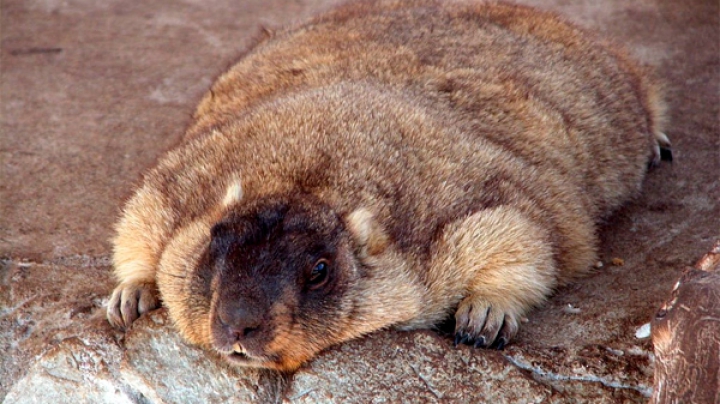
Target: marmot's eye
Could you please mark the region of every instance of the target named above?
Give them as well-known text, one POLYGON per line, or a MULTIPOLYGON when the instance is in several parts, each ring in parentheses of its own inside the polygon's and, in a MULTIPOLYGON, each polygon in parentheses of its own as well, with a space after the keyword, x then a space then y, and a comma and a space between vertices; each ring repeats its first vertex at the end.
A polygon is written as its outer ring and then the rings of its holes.
POLYGON ((316 287, 322 285, 328 277, 329 268, 330 264, 326 259, 319 259, 314 266, 309 275, 309 279, 308 280, 311 286, 316 287))

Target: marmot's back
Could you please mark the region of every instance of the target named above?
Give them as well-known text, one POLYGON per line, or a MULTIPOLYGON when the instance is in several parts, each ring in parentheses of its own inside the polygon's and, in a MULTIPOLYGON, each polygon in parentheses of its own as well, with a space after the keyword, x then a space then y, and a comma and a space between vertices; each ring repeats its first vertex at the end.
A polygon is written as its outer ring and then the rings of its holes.
POLYGON ((586 205, 592 216, 606 214, 639 189, 643 171, 655 145, 653 134, 660 130, 662 106, 647 72, 631 62, 620 52, 593 41, 584 33, 553 15, 514 5, 465 2, 421 1, 379 1, 351 4, 321 17, 302 27, 281 32, 262 42, 217 82, 198 108, 198 127, 204 128, 207 122, 216 123, 225 114, 234 115, 251 105, 289 93, 346 81, 369 81, 381 86, 394 86, 432 102, 432 107, 454 116, 456 125, 478 133, 537 165, 552 167, 580 186, 591 199, 586 205))

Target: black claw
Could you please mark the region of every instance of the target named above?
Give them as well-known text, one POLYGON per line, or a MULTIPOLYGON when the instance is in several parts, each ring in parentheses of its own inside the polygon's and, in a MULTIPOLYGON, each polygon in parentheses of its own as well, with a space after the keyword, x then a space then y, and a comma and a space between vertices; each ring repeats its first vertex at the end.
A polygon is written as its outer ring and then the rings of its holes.
POLYGON ((507 343, 506 339, 504 337, 500 337, 495 343, 493 347, 495 349, 499 350, 503 350, 507 343))
POLYGON ((662 148, 661 146, 660 150, 660 154, 661 160, 672 162, 673 161, 672 150, 668 148, 662 148))
POLYGON ((470 338, 469 334, 465 333, 458 332, 455 334, 454 345, 456 347, 461 344, 466 344, 470 339, 470 338))
POLYGON ((484 336, 481 336, 477 338, 474 345, 475 348, 485 348, 486 346, 486 340, 484 336))

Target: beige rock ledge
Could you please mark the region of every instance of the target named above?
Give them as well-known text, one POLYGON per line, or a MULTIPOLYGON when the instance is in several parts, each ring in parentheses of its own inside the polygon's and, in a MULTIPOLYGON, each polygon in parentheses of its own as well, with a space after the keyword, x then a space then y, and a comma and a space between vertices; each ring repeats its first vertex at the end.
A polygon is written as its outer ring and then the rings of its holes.
POLYGON ((165 310, 159 310, 142 317, 127 334, 111 331, 98 316, 88 322, 89 332, 84 338, 74 337, 66 339, 39 357, 26 376, 13 386, 5 399, 4 404, 27 403, 66 403, 70 404, 91 403, 223 403, 279 402, 283 378, 266 371, 232 369, 210 354, 196 347, 185 344, 169 324, 165 310))
POLYGON ((474 350, 468 347, 453 348, 450 339, 430 331, 418 332, 383 331, 331 349, 292 376, 283 376, 273 372, 232 368, 210 353, 184 343, 170 325, 165 310, 159 310, 141 318, 126 335, 112 330, 101 317, 99 310, 85 322, 87 332, 81 337, 68 337, 38 357, 25 376, 12 387, 5 399, 6 404, 49 402, 78 404, 85 403, 375 403, 413 402, 426 403, 584 403, 643 402, 646 379, 632 380, 635 376, 623 373, 628 364, 618 366, 618 361, 632 362, 632 353, 619 355, 617 349, 588 348, 583 351, 564 350, 527 352, 516 346, 504 352, 474 350), (602 359, 603 356, 616 356, 615 360, 602 359), (606 361, 616 364, 598 366, 606 361))
POLYGON ((554 395, 551 388, 532 380, 527 374, 504 359, 498 351, 476 351, 467 347, 454 349, 449 338, 443 338, 430 332, 420 332, 408 333, 389 331, 374 334, 359 341, 334 348, 297 373, 283 403, 358 403, 443 402, 534 403, 549 402, 554 395))

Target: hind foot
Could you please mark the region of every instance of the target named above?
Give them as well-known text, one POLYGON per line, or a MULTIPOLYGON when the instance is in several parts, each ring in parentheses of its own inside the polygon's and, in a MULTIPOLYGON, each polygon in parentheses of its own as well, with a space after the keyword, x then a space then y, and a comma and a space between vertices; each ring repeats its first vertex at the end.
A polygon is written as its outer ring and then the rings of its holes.
POLYGON ((649 166, 656 166, 662 161, 671 161, 673 160, 671 148, 671 143, 667 135, 662 132, 655 132, 655 143, 653 149, 653 156, 649 166))

